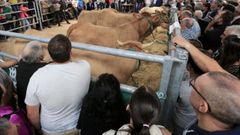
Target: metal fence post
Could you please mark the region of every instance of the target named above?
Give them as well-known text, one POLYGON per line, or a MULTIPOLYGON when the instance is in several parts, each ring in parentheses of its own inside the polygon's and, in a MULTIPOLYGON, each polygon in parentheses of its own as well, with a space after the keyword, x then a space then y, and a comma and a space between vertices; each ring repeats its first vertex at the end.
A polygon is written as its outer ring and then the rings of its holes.
POLYGON ((160 99, 163 104, 164 102, 164 101, 167 97, 166 93, 167 95, 167 92, 169 83, 171 72, 173 64, 173 61, 172 61, 170 56, 166 56, 164 60, 163 65, 162 73, 160 83, 160 87, 159 91, 156 92, 156 93, 160 99))
POLYGON ((173 62, 172 70, 168 72, 172 73, 170 75, 170 79, 168 83, 168 89, 166 95, 167 97, 164 102, 162 108, 161 119, 161 123, 165 126, 170 129, 173 129, 173 116, 175 107, 177 102, 177 97, 178 99, 180 85, 182 80, 188 58, 188 54, 184 49, 178 48, 177 49, 175 53, 177 58, 183 61, 182 62, 174 63, 173 62))
MULTIPOLYGON (((179 90, 182 80, 186 66, 188 58, 188 52, 184 49, 177 47, 176 50, 174 46, 171 42, 172 37, 176 35, 181 35, 181 31, 179 25, 177 13, 178 9, 177 9, 175 0, 173 0, 171 5, 170 16, 170 20, 172 25, 169 31, 171 31, 168 42, 168 55, 177 58, 181 60, 181 62, 177 63, 171 63, 173 64, 171 69, 164 69, 165 67, 163 69, 163 70, 167 70, 170 74, 170 79, 168 82, 166 96, 162 106, 161 119, 161 124, 162 124, 169 129, 173 129, 174 123, 173 118, 178 96, 179 96, 179 90)), ((166 61, 167 62, 163 64, 165 65, 169 65, 170 63, 166 61)))
POLYGON ((43 28, 42 23, 42 19, 41 8, 40 1, 39 0, 35 0, 34 4, 35 2, 35 4, 37 16, 37 19, 39 23, 40 29, 41 31, 43 28))

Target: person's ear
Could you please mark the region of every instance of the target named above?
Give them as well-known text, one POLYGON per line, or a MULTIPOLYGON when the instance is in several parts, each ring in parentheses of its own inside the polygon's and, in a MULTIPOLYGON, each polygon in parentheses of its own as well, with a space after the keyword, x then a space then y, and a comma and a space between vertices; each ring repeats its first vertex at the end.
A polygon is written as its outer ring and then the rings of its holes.
POLYGON ((201 101, 199 107, 198 108, 199 112, 205 113, 209 112, 207 111, 209 110, 208 105, 205 101, 201 101))

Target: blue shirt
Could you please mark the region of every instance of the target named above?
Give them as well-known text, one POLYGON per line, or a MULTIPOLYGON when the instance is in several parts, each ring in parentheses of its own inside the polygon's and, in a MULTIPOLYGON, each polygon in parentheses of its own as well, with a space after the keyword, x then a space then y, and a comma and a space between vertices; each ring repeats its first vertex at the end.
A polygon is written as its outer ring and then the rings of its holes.
POLYGON ((78 0, 78 4, 77 5, 79 9, 83 9, 83 1, 82 0, 78 0))
POLYGON ((200 27, 198 23, 194 18, 193 20, 193 24, 191 28, 182 30, 181 32, 182 36, 186 39, 198 39, 199 35, 200 37, 201 31, 200 27))

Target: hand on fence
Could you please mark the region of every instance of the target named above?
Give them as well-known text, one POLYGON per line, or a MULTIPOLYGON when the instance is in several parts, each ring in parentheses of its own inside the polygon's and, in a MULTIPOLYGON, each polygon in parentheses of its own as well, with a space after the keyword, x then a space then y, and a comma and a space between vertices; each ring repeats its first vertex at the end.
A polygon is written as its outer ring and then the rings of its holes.
POLYGON ((189 47, 190 45, 191 47, 191 43, 182 37, 180 36, 175 36, 172 40, 172 41, 175 45, 179 45, 181 47, 185 48, 185 49, 189 47))

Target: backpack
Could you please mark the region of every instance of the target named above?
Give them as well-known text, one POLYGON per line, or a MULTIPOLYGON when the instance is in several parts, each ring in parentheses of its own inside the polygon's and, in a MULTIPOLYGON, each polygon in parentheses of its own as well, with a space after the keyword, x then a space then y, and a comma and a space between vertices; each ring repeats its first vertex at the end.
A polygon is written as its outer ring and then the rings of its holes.
POLYGON ((8 119, 9 122, 15 125, 17 125, 18 129, 18 134, 21 135, 32 135, 33 133, 33 129, 27 119, 24 111, 20 109, 19 109, 15 111, 14 110, 12 107, 8 106, 3 106, 5 107, 0 107, 0 118, 4 118, 8 119))

